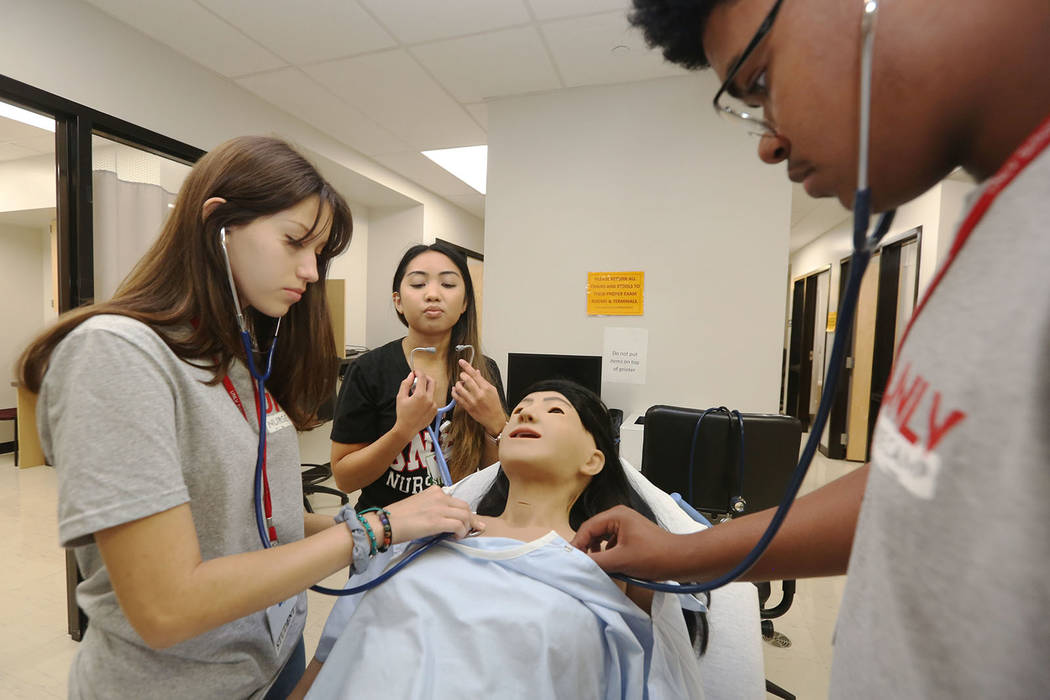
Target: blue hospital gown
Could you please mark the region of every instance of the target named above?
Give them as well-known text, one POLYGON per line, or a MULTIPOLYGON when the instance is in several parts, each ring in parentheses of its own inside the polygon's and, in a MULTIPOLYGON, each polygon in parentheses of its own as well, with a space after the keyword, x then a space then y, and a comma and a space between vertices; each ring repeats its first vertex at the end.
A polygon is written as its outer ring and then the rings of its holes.
MULTIPOLYGON (((442 541, 380 586, 363 594, 341 598, 332 611, 317 650, 317 658, 326 661, 307 698, 382 697, 414 699, 491 697, 511 698, 648 698, 654 647, 654 623, 590 559, 552 531, 544 537, 527 543, 505 538, 470 538, 456 542, 442 541)), ((696 697, 703 690, 682 688, 689 678, 661 678, 655 685, 663 697, 696 697)), ((357 585, 381 572, 407 545, 399 545, 350 584, 357 585)), ((669 665, 663 661, 654 665, 666 677, 669 665)))

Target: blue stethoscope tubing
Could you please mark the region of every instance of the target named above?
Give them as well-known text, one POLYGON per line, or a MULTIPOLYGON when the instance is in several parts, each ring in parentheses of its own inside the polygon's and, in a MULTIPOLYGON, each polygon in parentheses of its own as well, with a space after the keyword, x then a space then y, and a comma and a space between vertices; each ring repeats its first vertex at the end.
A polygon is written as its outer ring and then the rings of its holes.
POLYGON ((821 438, 830 410, 834 392, 838 382, 844 354, 851 339, 850 332, 855 313, 856 303, 864 272, 877 245, 892 223, 894 212, 890 211, 881 216, 872 235, 866 235, 869 218, 865 214, 870 202, 870 191, 857 192, 855 208, 854 239, 861 242, 853 253, 849 276, 839 309, 834 342, 825 386, 815 420, 805 446, 780 503, 764 533, 752 550, 733 570, 715 579, 695 584, 678 584, 648 581, 616 573, 613 577, 638 586, 658 591, 680 594, 692 594, 710 591, 730 583, 746 573, 763 554, 780 527, 797 495, 821 438))
POLYGON ((895 210, 889 210, 881 215, 872 234, 868 234, 871 217, 871 191, 868 185, 868 169, 871 91, 871 73, 874 33, 879 0, 865 0, 861 22, 862 36, 857 190, 853 205, 853 249, 849 275, 839 306, 835 335, 826 379, 816 417, 801 455, 780 503, 759 541, 737 566, 727 573, 712 580, 693 584, 681 584, 647 581, 617 573, 610 574, 615 578, 652 590, 680 594, 692 594, 710 591, 728 584, 745 574, 765 552, 784 520, 797 495, 817 448, 827 421, 850 336, 863 276, 871 258, 893 221, 895 210))
POLYGON ((265 373, 259 373, 254 359, 255 345, 248 330, 234 280, 227 247, 227 233, 225 227, 221 227, 219 231, 220 248, 222 252, 242 343, 249 372, 256 386, 256 410, 258 426, 258 445, 253 487, 255 516, 260 539, 265 548, 272 546, 267 531, 267 525, 261 506, 263 499, 263 484, 262 475, 266 444, 266 408, 265 381, 270 377, 281 319, 277 319, 273 337, 267 355, 265 373))
MULTIPOLYGON (((247 367, 257 389, 257 417, 259 429, 258 445, 253 487, 254 495, 253 502, 257 529, 263 548, 270 548, 274 546, 268 535, 268 524, 262 509, 263 495, 263 481, 262 477, 267 435, 265 381, 270 377, 280 324, 278 319, 273 338, 267 354, 265 371, 260 374, 254 358, 255 347, 246 325, 234 282, 227 249, 225 228, 220 228, 220 242, 235 306, 242 344, 245 350, 247 367)), ((317 585, 310 586, 311 590, 328 595, 343 596, 359 593, 381 584, 444 536, 438 535, 423 541, 419 547, 378 577, 360 586, 346 589, 333 589, 317 585)))
MULTIPOLYGON (((443 418, 455 407, 456 403, 453 398, 448 404, 438 410, 432 424, 428 425, 426 429, 431 439, 432 446, 440 477, 442 481, 441 486, 450 486, 452 482, 449 468, 440 443, 440 429, 443 418)), ((415 373, 414 362, 414 353, 419 352, 437 353, 437 347, 420 346, 412 349, 410 353, 410 369, 415 373)), ((456 345, 455 349, 457 353, 467 349, 471 351, 469 363, 473 362, 475 349, 472 345, 456 345)))
POLYGON ((439 441, 441 423, 445 415, 453 409, 455 405, 454 399, 445 406, 438 410, 433 423, 427 426, 427 431, 431 438, 436 462, 443 482, 443 486, 451 485, 452 481, 448 465, 439 441))
MULTIPOLYGON (((263 497, 262 470, 266 444, 266 431, 264 382, 271 375, 274 350, 276 343, 276 334, 267 355, 266 371, 262 374, 258 373, 253 357, 251 337, 247 331, 242 331, 241 336, 247 355, 249 372, 256 382, 259 399, 258 403, 259 436, 254 485, 254 501, 256 520, 260 539, 266 549, 274 546, 267 534, 267 526, 261 506, 263 497)), ((356 587, 343 589, 333 589, 318 585, 309 586, 312 591, 335 596, 344 596, 357 594, 379 585, 384 582, 442 538, 444 533, 424 540, 419 547, 378 577, 356 587)))

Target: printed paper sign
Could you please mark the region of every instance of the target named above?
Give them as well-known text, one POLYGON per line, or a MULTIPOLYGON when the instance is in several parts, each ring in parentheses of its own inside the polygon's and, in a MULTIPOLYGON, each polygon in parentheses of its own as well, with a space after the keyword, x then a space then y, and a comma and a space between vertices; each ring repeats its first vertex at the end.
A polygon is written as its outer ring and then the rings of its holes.
POLYGON ((628 272, 589 272, 587 287, 587 315, 644 315, 644 271, 630 271, 628 272))
POLYGON ((644 384, 646 377, 648 330, 641 328, 619 328, 609 327, 604 329, 603 366, 602 381, 635 384, 644 384))

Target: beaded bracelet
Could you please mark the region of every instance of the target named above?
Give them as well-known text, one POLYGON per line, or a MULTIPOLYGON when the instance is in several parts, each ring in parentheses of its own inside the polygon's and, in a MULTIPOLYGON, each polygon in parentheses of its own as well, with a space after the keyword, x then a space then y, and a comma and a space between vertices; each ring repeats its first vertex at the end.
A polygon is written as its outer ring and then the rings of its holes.
MULTIPOLYGON (((392 529, 389 520, 390 511, 377 507, 372 507, 362 510, 358 515, 359 518, 365 514, 371 512, 375 512, 383 527, 384 538, 382 546, 377 547, 377 552, 385 552, 392 543, 392 529)), ((367 529, 371 534, 371 528, 367 529)))
POLYGON ((356 517, 363 527, 368 537, 370 544, 370 556, 374 556, 378 550, 377 540, 373 531, 370 525, 364 516, 365 512, 369 512, 373 509, 367 509, 356 514, 356 517))
POLYGON ((378 551, 385 553, 392 543, 392 530, 389 518, 389 512, 384 509, 380 509, 378 512, 378 516, 383 527, 384 533, 384 539, 383 544, 378 551))

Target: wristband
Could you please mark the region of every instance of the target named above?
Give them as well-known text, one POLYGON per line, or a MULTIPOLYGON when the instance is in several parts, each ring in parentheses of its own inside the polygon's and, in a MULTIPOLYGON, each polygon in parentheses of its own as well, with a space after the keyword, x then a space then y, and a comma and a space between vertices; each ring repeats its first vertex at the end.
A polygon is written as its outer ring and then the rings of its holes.
POLYGON ((351 534, 353 543, 352 558, 350 565, 351 574, 362 574, 367 570, 375 553, 375 549, 372 545, 374 537, 370 540, 353 507, 349 504, 342 507, 334 518, 336 523, 345 523, 351 534))

